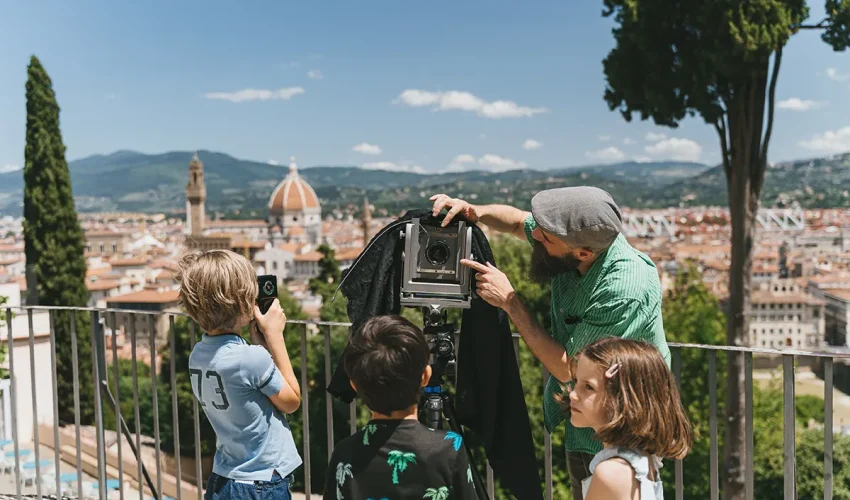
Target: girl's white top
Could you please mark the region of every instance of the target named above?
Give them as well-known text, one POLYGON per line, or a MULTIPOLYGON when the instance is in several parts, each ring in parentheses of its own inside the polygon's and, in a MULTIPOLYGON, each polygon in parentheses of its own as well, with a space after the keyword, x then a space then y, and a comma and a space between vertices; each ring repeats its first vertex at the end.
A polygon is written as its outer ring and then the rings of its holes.
POLYGON ((635 473, 635 477, 638 481, 640 490, 640 500, 663 500, 663 490, 659 471, 662 466, 661 460, 654 456, 648 456, 637 450, 625 448, 607 447, 595 455, 590 465, 591 476, 582 481, 583 498, 585 498, 595 469, 601 462, 614 458, 620 458, 629 463, 635 473), (656 482, 650 478, 650 467, 654 467, 656 482))

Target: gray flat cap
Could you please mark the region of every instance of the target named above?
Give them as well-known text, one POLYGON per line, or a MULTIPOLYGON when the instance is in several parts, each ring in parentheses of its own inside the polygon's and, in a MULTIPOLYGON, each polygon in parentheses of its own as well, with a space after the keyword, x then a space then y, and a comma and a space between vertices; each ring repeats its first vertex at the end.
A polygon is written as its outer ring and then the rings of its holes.
POLYGON ((621 231, 622 225, 622 215, 619 208, 608 192, 594 187, 581 186, 552 189, 539 192, 532 198, 531 205, 532 215, 539 226, 548 233, 552 234, 570 245, 595 249, 609 248, 621 231))

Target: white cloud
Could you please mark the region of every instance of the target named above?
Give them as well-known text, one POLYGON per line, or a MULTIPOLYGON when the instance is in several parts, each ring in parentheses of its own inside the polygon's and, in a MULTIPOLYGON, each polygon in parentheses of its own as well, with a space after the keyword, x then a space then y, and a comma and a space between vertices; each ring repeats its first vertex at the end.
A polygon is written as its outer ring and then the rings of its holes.
POLYGON ((611 137, 608 135, 601 135, 597 138, 601 141, 606 142, 611 140, 611 137))
POLYGON ((528 139, 523 143, 522 148, 526 150, 535 150, 540 149, 543 145, 543 143, 533 139, 528 139))
POLYGON ((476 159, 472 154, 461 154, 456 156, 443 172, 455 172, 464 171, 479 167, 481 169, 493 171, 505 171, 526 168, 528 163, 501 156, 496 154, 488 153, 476 159))
POLYGON ((823 103, 811 100, 804 100, 795 97, 780 101, 776 105, 778 109, 782 109, 796 111, 808 111, 815 108, 820 107, 823 103))
POLYGON ((419 165, 401 164, 385 161, 380 162, 372 162, 363 164, 361 168, 372 170, 381 170, 388 171, 405 172, 423 174, 427 172, 419 165))
POLYGON ((666 134, 662 133, 660 133, 648 132, 645 137, 647 141, 652 142, 657 142, 666 139, 666 134))
POLYGON ((225 100, 236 103, 259 100, 261 101, 274 100, 288 100, 297 95, 306 93, 302 87, 289 87, 275 90, 259 89, 247 89, 231 92, 210 92, 205 94, 206 98, 210 99, 225 100))
POLYGON ((18 165, 14 164, 7 164, 0 166, 0 173, 7 173, 17 171, 21 169, 22 168, 18 165))
POLYGON ((473 155, 467 154, 462 154, 455 157, 452 161, 453 164, 464 165, 462 164, 473 163, 476 161, 473 155))
POLYGON ((321 80, 324 78, 323 73, 319 70, 311 70, 307 72, 307 77, 311 79, 317 80, 321 80))
POLYGON ((104 99, 110 101, 119 99, 119 95, 115 93, 108 93, 104 95, 104 99))
POLYGON ((587 159, 599 162, 614 162, 623 160, 625 157, 624 153, 616 147, 612 146, 594 151, 586 151, 584 154, 587 159))
POLYGON ((681 161, 698 162, 702 152, 702 147, 692 140, 679 138, 666 138, 644 148, 645 152, 656 159, 681 161))
POLYGON ((507 170, 524 168, 528 165, 525 162, 519 161, 493 154, 486 154, 481 157, 478 160, 479 165, 496 170, 507 170))
POLYGON ((628 138, 624 138, 623 143, 625 145, 631 145, 635 144, 636 140, 635 142, 633 139, 626 137, 628 138))
POLYGON ((479 138, 483 140, 487 138, 487 135, 485 133, 481 133, 480 135, 479 133, 479 138))
POLYGON ((837 69, 833 67, 829 67, 826 70, 827 77, 835 81, 844 82, 850 80, 850 73, 840 73, 837 69))
POLYGON ((275 166, 279 166, 280 164, 277 160, 271 159, 270 159, 266 162, 270 165, 275 166))
POLYGON ((646 156, 638 156, 633 158, 633 161, 639 163, 647 163, 652 162, 652 159, 646 156))
POLYGON ((434 111, 458 110, 474 112, 483 117, 494 119, 524 117, 529 117, 548 111, 542 107, 534 107, 519 106, 516 102, 501 100, 488 102, 468 92, 458 91, 433 92, 415 89, 406 89, 392 102, 396 104, 401 103, 411 107, 425 107, 430 106, 434 111))
POLYGON ((837 153, 850 151, 850 125, 835 131, 827 131, 822 134, 813 136, 808 140, 800 141, 799 145, 804 148, 821 153, 837 153))
POLYGON ((382 153, 382 149, 378 146, 363 142, 353 147, 352 150, 363 154, 372 155, 378 155, 382 153))

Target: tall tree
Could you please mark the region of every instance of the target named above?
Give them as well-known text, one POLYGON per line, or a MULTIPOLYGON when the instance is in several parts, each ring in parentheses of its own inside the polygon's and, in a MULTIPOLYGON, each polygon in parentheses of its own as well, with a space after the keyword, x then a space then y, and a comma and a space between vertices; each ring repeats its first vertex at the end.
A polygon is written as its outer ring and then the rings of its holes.
MULTIPOLYGON (((603 0, 605 17, 613 17, 615 46, 603 62, 607 83, 605 98, 611 110, 619 110, 628 122, 636 112, 642 120, 652 119, 657 125, 675 127, 687 116, 699 115, 718 132, 722 162, 727 182, 732 223, 732 252, 727 342, 731 345, 748 345, 748 321, 745 315, 749 300, 754 226, 762 188, 774 118, 775 92, 784 47, 792 35, 806 29, 823 29, 822 39, 836 51, 845 50, 850 42, 850 0, 826 0, 826 17, 815 25, 804 24, 810 15, 806 0, 720 0, 709 2, 671 2, 664 0, 603 0)), ((727 371, 727 423, 724 453, 724 498, 741 498, 744 493, 744 355, 730 356, 727 371)))
MULTIPOLYGON (((86 265, 84 254, 83 232, 79 223, 73 200, 71 182, 59 122, 59 110, 50 78, 37 58, 33 55, 28 68, 28 79, 26 83, 27 113, 24 176, 25 183, 24 202, 24 234, 28 281, 27 301, 29 305, 86 307, 89 293, 85 285, 86 265)), ((81 423, 90 424, 94 415, 90 321, 88 312, 80 312, 74 315, 66 311, 57 311, 54 318, 57 352, 57 365, 59 409, 59 420, 66 422, 74 422, 74 402, 71 330, 71 318, 76 317, 79 374, 80 414, 81 423)))

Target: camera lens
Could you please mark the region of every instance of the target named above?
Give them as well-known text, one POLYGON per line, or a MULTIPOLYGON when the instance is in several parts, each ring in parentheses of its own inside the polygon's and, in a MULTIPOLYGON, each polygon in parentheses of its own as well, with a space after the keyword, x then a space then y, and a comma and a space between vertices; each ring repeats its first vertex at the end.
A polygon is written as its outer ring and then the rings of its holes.
POLYGON ((427 246, 425 252, 425 256, 432 265, 444 265, 448 260, 450 251, 448 245, 443 241, 435 241, 427 246))

